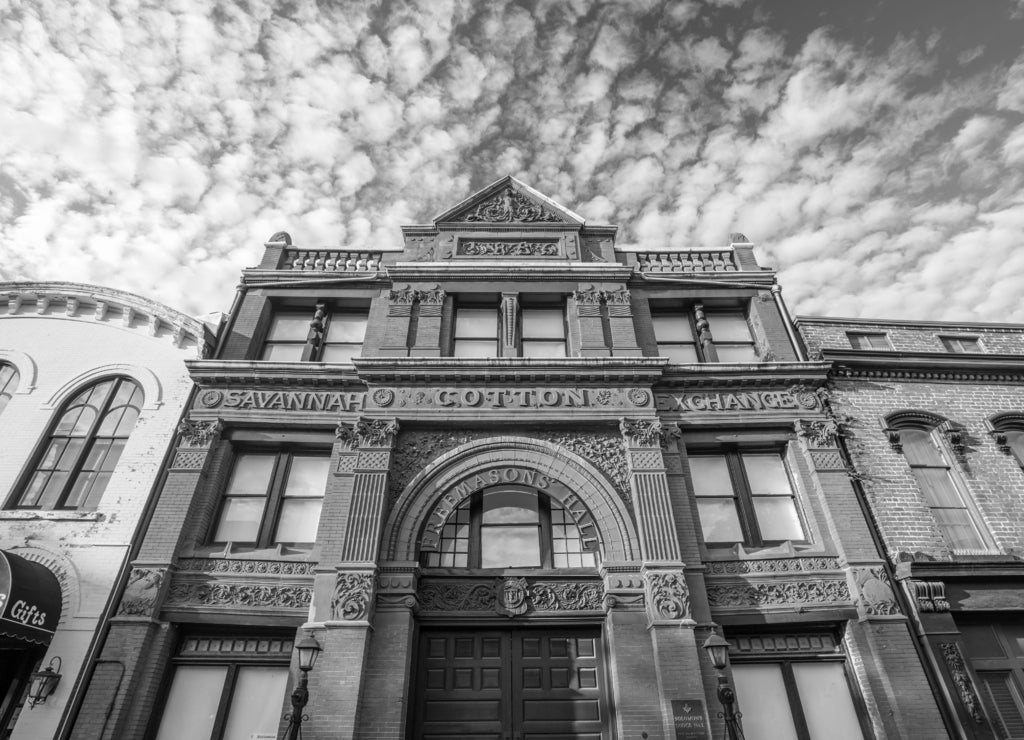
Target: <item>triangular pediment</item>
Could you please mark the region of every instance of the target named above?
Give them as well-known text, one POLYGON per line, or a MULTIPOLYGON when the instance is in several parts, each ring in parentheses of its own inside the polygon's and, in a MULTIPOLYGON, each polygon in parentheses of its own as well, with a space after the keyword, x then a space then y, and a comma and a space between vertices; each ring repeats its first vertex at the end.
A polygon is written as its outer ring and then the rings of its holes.
POLYGON ((583 218, 517 179, 509 175, 482 189, 465 200, 433 219, 434 224, 447 223, 490 224, 574 225, 578 226, 584 223, 583 218))

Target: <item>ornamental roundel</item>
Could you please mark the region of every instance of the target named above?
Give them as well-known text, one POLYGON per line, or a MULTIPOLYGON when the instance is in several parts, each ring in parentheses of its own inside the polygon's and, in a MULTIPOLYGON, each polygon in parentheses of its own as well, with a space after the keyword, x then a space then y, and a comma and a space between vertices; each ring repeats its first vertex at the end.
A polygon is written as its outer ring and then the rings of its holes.
POLYGON ((223 401, 223 394, 221 391, 212 389, 201 392, 198 399, 201 406, 208 408, 218 407, 223 401))
POLYGON ((633 388, 628 393, 628 399, 634 406, 641 407, 648 405, 650 401, 650 393, 640 388, 633 388))
POLYGON ((374 391, 372 395, 373 400, 376 405, 382 407, 389 407, 394 401, 395 395, 393 390, 385 388, 381 388, 374 391))

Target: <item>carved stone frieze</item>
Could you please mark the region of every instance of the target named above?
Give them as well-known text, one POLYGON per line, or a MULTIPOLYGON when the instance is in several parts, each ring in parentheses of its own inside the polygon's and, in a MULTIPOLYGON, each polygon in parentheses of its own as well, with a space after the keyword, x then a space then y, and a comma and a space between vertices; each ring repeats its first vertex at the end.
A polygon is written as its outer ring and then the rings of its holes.
POLYGON ((510 617, 535 612, 597 611, 602 609, 605 594, 601 582, 534 581, 521 577, 507 577, 484 581, 432 581, 421 583, 417 596, 421 612, 491 612, 510 617))
POLYGON ((944 582, 936 580, 923 581, 919 580, 910 580, 909 584, 920 612, 950 612, 950 605, 946 597, 944 582))
POLYGON ((209 447, 218 439, 223 429, 223 423, 220 419, 212 420, 194 420, 186 418, 179 423, 177 430, 180 436, 184 447, 199 448, 209 447))
POLYGON ((517 222, 521 223, 540 222, 562 222, 561 218, 537 205, 517 191, 509 186, 489 198, 454 220, 473 222, 508 223, 517 222))
POLYGON ((556 257, 560 255, 559 241, 554 239, 546 240, 460 240, 458 244, 458 254, 467 256, 518 257, 556 257))
POLYGON ((754 573, 782 573, 828 571, 838 571, 841 567, 837 558, 833 557, 800 557, 796 558, 746 560, 738 561, 713 561, 705 563, 708 575, 738 575, 754 573))
POLYGON ((784 582, 775 581, 720 584, 709 584, 707 591, 709 604, 714 607, 758 607, 782 605, 824 603, 849 603, 852 599, 846 582, 835 580, 804 580, 784 582))
POLYGON ((957 644, 952 642, 940 643, 940 647, 952 680, 959 696, 965 708, 975 722, 981 724, 984 720, 979 698, 966 666, 963 656, 957 644))
POLYGON ((263 575, 292 575, 312 576, 315 563, 294 561, 250 560, 240 560, 221 558, 189 558, 180 560, 177 565, 177 571, 182 572, 221 573, 263 575))
POLYGON ((151 616, 154 610, 165 573, 164 569, 144 568, 132 568, 118 611, 118 615, 135 616, 151 616))
POLYGON ((661 422, 655 419, 630 419, 622 418, 620 422, 620 430, 623 436, 631 443, 638 446, 653 446, 660 443, 660 435, 662 427, 661 422))
POLYGON ((369 618, 369 611, 374 592, 374 576, 369 573, 353 573, 338 573, 331 601, 331 609, 332 619, 342 621, 365 620, 369 618))
POLYGON ((858 594, 856 602, 857 609, 861 616, 880 616, 899 615, 900 611, 898 606, 887 575, 884 568, 880 566, 875 567, 852 568, 852 575, 858 594))
POLYGON ((232 607, 307 609, 312 599, 312 586, 292 584, 281 584, 218 582, 175 581, 170 588, 167 601, 168 605, 187 607, 211 606, 232 607))
POLYGON ((689 590, 683 571, 649 571, 644 574, 646 583, 647 603, 650 618, 653 622, 671 620, 690 619, 690 597, 689 590))
POLYGON ((391 445, 399 430, 399 422, 394 419, 365 419, 361 418, 355 424, 355 432, 358 437, 361 446, 386 447, 391 445))

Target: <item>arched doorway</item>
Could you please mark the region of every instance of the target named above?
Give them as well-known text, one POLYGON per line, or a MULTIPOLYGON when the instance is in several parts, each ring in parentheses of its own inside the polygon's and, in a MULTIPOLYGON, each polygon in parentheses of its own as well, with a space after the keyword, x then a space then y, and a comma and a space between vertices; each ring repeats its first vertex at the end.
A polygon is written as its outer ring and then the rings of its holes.
POLYGON ((622 560, 633 552, 632 524, 624 504, 611 485, 582 459, 526 439, 509 446, 507 437, 502 445, 475 443, 427 469, 402 495, 391 522, 394 548, 389 555, 418 560, 420 573, 416 597, 418 606, 407 737, 412 738, 494 738, 502 740, 536 737, 595 739, 612 737, 604 635, 604 586, 600 568, 605 559, 622 560))

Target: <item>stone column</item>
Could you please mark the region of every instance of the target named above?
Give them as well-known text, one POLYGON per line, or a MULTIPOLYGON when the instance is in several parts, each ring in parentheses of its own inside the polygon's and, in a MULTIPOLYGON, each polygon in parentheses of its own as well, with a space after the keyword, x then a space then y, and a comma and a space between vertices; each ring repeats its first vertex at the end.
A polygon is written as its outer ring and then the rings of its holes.
POLYGON ((435 286, 428 289, 421 289, 416 291, 419 301, 419 312, 416 327, 416 335, 412 352, 413 356, 422 356, 437 357, 442 355, 441 340, 442 313, 446 295, 444 290, 435 286))
POLYGON ((665 738, 674 737, 671 706, 673 700, 703 699, 704 689, 701 674, 701 655, 694 634, 696 623, 692 617, 689 584, 681 555, 676 518, 673 510, 661 445, 664 430, 658 419, 622 419, 620 426, 626 447, 631 489, 636 512, 643 562, 641 573, 644 590, 646 623, 650 636, 665 738))
POLYGON ((606 345, 601 308, 602 294, 591 286, 574 292, 573 298, 579 330, 581 356, 610 356, 611 352, 606 345))
POLYGON ((388 294, 386 329, 383 336, 387 344, 382 344, 378 349, 379 354, 386 357, 409 356, 408 340, 412 313, 417 292, 407 286, 403 288, 390 290, 388 294))
POLYGON ((352 466, 353 471, 348 509, 343 519, 344 533, 336 563, 322 563, 316 576, 311 622, 304 627, 314 633, 324 650, 317 668, 310 676, 310 704, 307 712, 315 719, 303 727, 304 736, 312 740, 348 740, 359 736, 361 697, 366 696, 365 681, 377 587, 377 554, 387 506, 387 486, 393 446, 400 426, 394 418, 359 418, 351 428, 342 427, 339 431, 343 446, 355 447, 355 454, 343 454, 338 465, 352 466))
POLYGON ((637 343, 629 290, 623 287, 616 290, 603 291, 607 307, 609 327, 612 345, 612 355, 617 356, 638 356, 643 355, 637 343))

